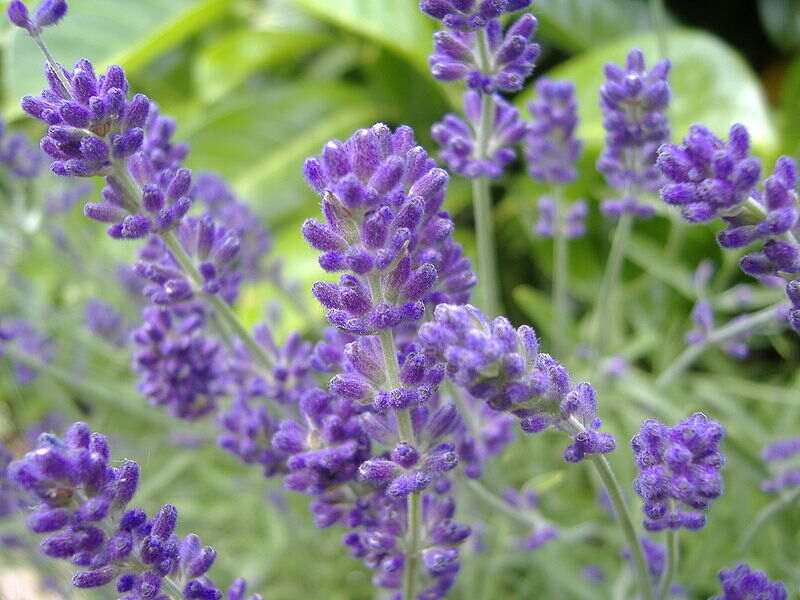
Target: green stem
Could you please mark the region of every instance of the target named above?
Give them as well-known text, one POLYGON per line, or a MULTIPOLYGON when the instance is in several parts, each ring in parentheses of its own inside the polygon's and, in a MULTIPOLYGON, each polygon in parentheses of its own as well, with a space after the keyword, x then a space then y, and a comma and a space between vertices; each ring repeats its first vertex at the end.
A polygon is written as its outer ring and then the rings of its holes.
POLYGON ((415 594, 416 574, 419 560, 417 555, 419 550, 419 543, 421 524, 421 493, 413 493, 408 496, 408 531, 403 579, 403 600, 414 600, 415 594))
MULTIPOLYGON (((482 307, 490 317, 498 316, 500 307, 496 261, 496 253, 489 178, 485 176, 472 179, 473 203, 478 261, 478 278, 482 307)), ((481 113, 475 133, 476 139, 475 159, 481 161, 487 160, 490 155, 490 145, 494 114, 494 102, 491 95, 484 93, 481 98, 481 113)), ((491 59, 486 32, 481 30, 478 35, 478 66, 484 72, 491 70, 491 59)))
POLYGON ((570 324, 570 313, 569 300, 567 295, 568 283, 568 258, 569 248, 567 234, 566 208, 560 186, 556 186, 554 190, 555 223, 554 240, 554 257, 553 286, 552 293, 554 316, 554 328, 557 334, 554 340, 558 356, 565 356, 565 342, 568 338, 567 332, 570 324))
POLYGON ((662 60, 668 58, 668 46, 666 30, 666 13, 664 4, 664 0, 650 0, 650 9, 653 27, 656 33, 656 35, 660 57, 662 60))
POLYGON ((480 481, 468 478, 464 479, 466 487, 487 504, 505 515, 512 520, 534 528, 540 527, 543 524, 538 520, 527 513, 511 506, 501 498, 485 487, 480 481))
POLYGON ((668 596, 671 585, 677 571, 679 560, 678 529, 668 529, 667 535, 666 565, 660 580, 657 596, 658 600, 665 600, 668 596))
POLYGON ((780 302, 749 315, 745 318, 730 322, 726 325, 711 331, 703 341, 689 346, 667 367, 655 381, 655 388, 666 388, 672 383, 690 366, 702 355, 709 346, 727 341, 751 329, 755 329, 764 324, 774 319, 776 311, 786 303, 780 302))
POLYGON ((597 299, 594 316, 592 343, 593 347, 601 355, 609 339, 609 332, 607 328, 613 312, 612 305, 613 298, 620 278, 625 252, 631 233, 633 222, 633 215, 626 213, 620 217, 615 230, 609 255, 597 299))
POLYGON ((623 534, 632 555, 637 580, 641 595, 643 600, 655 600, 648 566, 638 537, 622 494, 620 486, 606 457, 601 454, 592 454, 591 459, 608 492, 623 534))

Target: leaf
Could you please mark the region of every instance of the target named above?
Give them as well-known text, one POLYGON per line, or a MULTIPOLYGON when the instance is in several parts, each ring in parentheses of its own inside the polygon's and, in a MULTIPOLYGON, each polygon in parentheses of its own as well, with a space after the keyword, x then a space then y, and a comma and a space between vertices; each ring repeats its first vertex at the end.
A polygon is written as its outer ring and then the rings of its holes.
MULTIPOLYGON (((692 123, 702 122, 720 136, 726 136, 731 125, 738 122, 747 126, 755 146, 764 153, 774 153, 777 141, 775 129, 769 118, 766 101, 758 80, 738 53, 719 39, 704 32, 683 29, 668 31, 668 44, 671 52, 672 70, 670 76, 672 99, 669 113, 674 139, 682 137, 692 123)), ((598 102, 598 90, 604 80, 603 65, 607 62, 623 63, 630 47, 641 47, 648 58, 648 65, 654 64, 658 55, 655 34, 639 34, 622 39, 573 58, 547 73, 551 77, 576 81, 580 116, 579 134, 595 151, 602 146, 604 137, 601 114, 598 102)), ((521 95, 520 107, 531 98, 531 91, 521 95)))
POLYGON ((781 93, 781 107, 782 111, 781 120, 782 152, 797 155, 800 151, 800 129, 797 125, 800 120, 800 56, 791 63, 786 72, 781 93))
MULTIPOLYGON (((88 57, 99 71, 112 64, 121 64, 131 75, 154 58, 182 41, 208 24, 217 20, 228 11, 233 0, 138 0, 134 7, 123 7, 118 0, 93 0, 89 2, 71 2, 67 18, 60 26, 48 29, 44 35, 51 52, 59 62, 69 66, 80 57, 88 57)), ((39 93, 43 86, 43 61, 35 44, 20 30, 15 28, 11 42, 4 56, 3 66, 6 114, 8 119, 20 115, 19 99, 22 95, 39 93)))
POLYGON ((771 41, 788 53, 800 47, 800 0, 758 0, 758 12, 764 27, 771 41))
POLYGON ((278 30, 240 30, 227 34, 201 51, 194 62, 194 75, 200 95, 205 102, 215 101, 239 85, 254 71, 284 62, 296 61, 304 54, 309 53, 330 40, 329 36, 319 32, 295 32, 277 29, 278 30))
POLYGON ((626 250, 626 256, 644 270, 660 281, 666 283, 687 298, 693 300, 696 296, 693 285, 691 272, 680 263, 669 259, 658 245, 649 238, 642 236, 632 235, 626 250))
POLYGON ((210 108, 186 128, 178 137, 187 139, 193 148, 188 159, 191 167, 200 170, 214 170, 229 178, 240 193, 252 201, 256 212, 269 220, 283 219, 317 201, 316 196, 309 191, 302 177, 302 162, 305 157, 318 151, 327 140, 348 135, 358 128, 370 125, 381 116, 377 106, 371 103, 357 89, 334 82, 307 82, 299 85, 274 85, 268 88, 230 97, 210 108))
POLYGON ((514 301, 527 316, 536 330, 542 332, 551 340, 556 333, 553 327, 553 312, 551 299, 547 295, 536 289, 530 286, 524 285, 520 285, 515 288, 512 293, 514 301))
POLYGON ((357 34, 373 40, 405 56, 427 74, 427 57, 430 52, 435 21, 427 17, 418 9, 416 0, 338 0, 334 2, 327 0, 289 0, 318 17, 357 34))
POLYGON ((602 44, 633 31, 648 28, 650 24, 648 6, 642 2, 630 2, 630 0, 537 0, 532 8, 540 23, 540 36, 551 41, 563 49, 576 52, 602 44))

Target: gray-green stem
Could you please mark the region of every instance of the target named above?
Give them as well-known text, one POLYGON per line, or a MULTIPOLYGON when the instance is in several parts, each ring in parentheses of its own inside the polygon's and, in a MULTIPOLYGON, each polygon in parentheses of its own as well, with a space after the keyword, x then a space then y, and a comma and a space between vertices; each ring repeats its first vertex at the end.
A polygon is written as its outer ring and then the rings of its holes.
POLYGON ((565 356, 565 342, 568 338, 567 332, 570 324, 570 313, 569 300, 567 295, 568 283, 568 258, 569 248, 567 234, 566 208, 561 188, 560 186, 556 186, 553 191, 555 212, 554 217, 554 252, 553 286, 552 293, 554 316, 554 330, 558 333, 553 340, 557 351, 556 355, 565 356))
MULTIPOLYGON (((498 316, 500 309, 496 256, 489 178, 485 175, 472 180, 473 202, 478 260, 478 285, 482 295, 481 300, 482 307, 491 317, 498 316)), ((483 93, 481 97, 481 113, 475 133, 476 141, 475 159, 481 161, 489 159, 491 137, 494 114, 494 102, 491 94, 483 93)), ((483 72, 490 72, 492 67, 486 32, 482 30, 478 33, 478 67, 483 72)))
POLYGON ((786 302, 780 302, 749 315, 745 318, 738 319, 712 331, 699 343, 688 346, 661 374, 655 381, 655 388, 666 388, 671 384, 704 353, 708 347, 728 341, 749 330, 756 329, 762 325, 774 319, 776 312, 786 302))
POLYGON ((626 212, 620 217, 615 230, 609 255, 597 300, 593 319, 592 346, 600 354, 605 350, 609 335, 608 327, 613 311, 611 304, 619 281, 624 260, 625 250, 628 244, 633 224, 633 215, 626 212))
MULTIPOLYGON (((402 600, 414 600, 419 559, 418 555, 421 532, 421 493, 412 493, 407 496, 407 528, 405 544, 405 560, 403 576, 402 600)), ((401 387, 399 376, 399 365, 397 357, 397 350, 391 329, 380 330, 379 336, 386 372, 386 384, 389 391, 401 387)), ((409 410, 396 410, 395 415, 400 439, 413 445, 417 444, 409 410)), ((379 274, 369 277, 368 281, 373 301, 377 303, 385 300, 379 274)))
POLYGON ((643 550, 626 505, 620 486, 606 457, 601 454, 592 454, 591 460, 607 490, 621 529, 631 553, 638 586, 643 600, 655 600, 648 565, 644 555, 643 550))
POLYGON ((657 593, 658 600, 664 600, 668 597, 670 588, 677 571, 679 560, 679 551, 678 538, 679 534, 677 529, 668 529, 667 535, 666 564, 662 575, 659 582, 658 595, 657 593))

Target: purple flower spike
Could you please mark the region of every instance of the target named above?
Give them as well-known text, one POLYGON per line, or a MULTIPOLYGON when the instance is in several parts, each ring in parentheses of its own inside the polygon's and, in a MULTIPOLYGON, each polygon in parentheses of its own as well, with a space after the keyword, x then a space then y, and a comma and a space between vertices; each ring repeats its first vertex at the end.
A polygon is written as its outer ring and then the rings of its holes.
POLYGON ((461 247, 452 240, 453 223, 448 213, 440 210, 448 181, 447 172, 436 167, 423 148, 415 144, 412 129, 403 126, 394 131, 379 123, 370 128, 357 131, 346 142, 332 141, 325 145, 320 156, 307 159, 304 171, 310 186, 321 195, 325 223, 310 218, 303 224, 302 233, 310 245, 321 252, 320 264, 326 271, 343 272, 338 283, 317 282, 311 291, 326 309, 329 321, 341 330, 354 335, 371 335, 381 330, 414 323, 422 317, 426 305, 431 307, 442 301, 465 302, 476 281, 461 247), (380 290, 369 282, 380 280, 380 290))
POLYGON ((116 581, 116 590, 130 600, 160 600, 167 597, 159 594, 164 578, 180 576, 187 590, 203 591, 201 595, 184 594, 186 598, 219 599, 223 595, 205 575, 217 556, 212 547, 202 547, 198 536, 191 534, 182 540, 175 535, 178 518, 177 508, 164 505, 153 520, 149 520, 142 508, 126 509, 135 494, 139 476, 139 467, 134 461, 125 461, 113 467, 105 435, 90 432, 84 423, 74 423, 62 440, 52 434, 42 434, 36 448, 7 467, 10 480, 30 497, 26 505, 34 504, 27 525, 35 533, 47 534, 40 545, 41 552, 50 557, 68 560, 79 568, 72 578, 72 586, 80 588, 102 587, 116 581))
MULTIPOLYGON (((13 344, 23 351, 35 357, 44 363, 49 363, 53 361, 55 353, 55 348, 52 342, 40 333, 27 321, 19 320, 0 322, 0 359, 3 355, 3 349, 6 344, 13 344)), ((27 384, 31 382, 37 377, 38 371, 25 362, 11 359, 15 378, 19 384, 27 384)))
MULTIPOLYGON (((530 13, 523 15, 504 32, 501 23, 493 17, 480 26, 481 31, 460 30, 456 28, 435 32, 434 37, 434 53, 428 58, 434 78, 445 81, 464 80, 469 88, 482 93, 493 93, 497 91, 514 92, 521 90, 525 81, 531 74, 540 52, 540 45, 533 40, 538 24, 536 18, 530 13)), ((489 0, 493 5, 498 0, 489 0)))
MULTIPOLYGON (((554 236, 557 223, 557 209, 555 199, 550 196, 540 196, 539 201, 539 217, 534 227, 534 231, 538 236, 549 238, 554 236)), ((575 239, 583 236, 586 231, 586 219, 588 215, 588 206, 585 200, 579 198, 568 207, 564 225, 567 239, 575 239)))
POLYGON ((447 115, 432 127, 432 136, 442 148, 440 155, 451 170, 471 178, 486 176, 496 179, 502 175, 505 167, 517 157, 513 146, 522 140, 527 131, 527 124, 520 119, 518 110, 500 96, 494 95, 494 119, 488 147, 490 157, 484 160, 477 158, 476 132, 479 128, 481 99, 480 94, 474 91, 467 91, 464 96, 465 111, 469 125, 452 113, 447 115))
POLYGON ((654 214, 651 206, 641 203, 638 197, 640 193, 657 191, 662 186, 662 176, 656 164, 657 151, 661 145, 669 140, 670 129, 664 112, 670 99, 670 91, 667 81, 670 63, 665 60, 656 64, 650 71, 646 71, 644 55, 641 50, 634 48, 628 54, 625 68, 609 62, 605 67, 606 81, 600 89, 600 103, 604 118, 604 127, 606 131, 606 144, 597 163, 597 168, 605 177, 609 185, 619 191, 626 191, 623 198, 607 201, 603 205, 604 212, 612 217, 627 213, 639 217, 646 217, 654 214))
POLYGON ((133 356, 133 365, 140 378, 138 389, 155 405, 169 407, 170 412, 176 417, 190 420, 200 418, 215 410, 218 398, 226 393, 226 357, 218 341, 205 335, 206 312, 201 305, 189 303, 166 308, 148 307, 143 311, 143 325, 132 333, 132 339, 137 348, 133 356))
POLYGON ((720 472, 725 460, 720 450, 720 445, 725 432, 721 425, 698 413, 671 428, 652 419, 644 422, 639 433, 633 437, 631 443, 640 472, 634 483, 635 491, 644 500, 645 528, 651 531, 683 528, 694 530, 704 527, 706 518, 703 510, 707 509, 713 499, 717 498, 723 493, 723 480, 720 472))
POLYGON ((43 153, 37 148, 31 145, 26 137, 19 134, 7 135, 5 125, 0 118, 0 163, 13 178, 30 179, 39 175, 45 160, 43 153))
POLYGON ((771 582, 763 571, 752 571, 747 564, 741 563, 735 567, 721 570, 718 575, 723 591, 721 595, 715 596, 709 600, 748 600, 752 599, 765 600, 786 600, 789 596, 785 586, 781 581, 771 582))
POLYGON ((586 382, 571 388, 567 371, 549 355, 539 352, 538 340, 532 328, 524 325, 515 330, 504 316, 490 321, 472 305, 457 306, 441 304, 436 308, 433 321, 422 325, 419 334, 428 351, 446 362, 447 376, 474 396, 483 400, 494 410, 508 412, 519 418, 522 429, 527 433, 536 433, 551 427, 568 433, 573 439, 563 455, 568 462, 578 462, 590 454, 611 452, 616 448, 612 435, 598 431, 602 422, 597 416, 597 404, 593 388, 586 382))
POLYGON ((794 459, 800 452, 800 437, 777 440, 764 448, 761 455, 771 474, 770 478, 762 481, 761 486, 762 491, 773 494, 780 493, 782 490, 800 485, 800 469, 794 459))
POLYGON ((529 110, 533 118, 525 138, 525 155, 530 176, 540 182, 552 184, 565 184, 574 181, 577 175, 575 165, 582 148, 582 142, 574 137, 578 121, 576 102, 573 83, 541 78, 536 83, 537 99, 529 104, 529 110))
POLYGON ((420 0, 419 9, 431 17, 440 21, 450 29, 458 31, 472 31, 486 27, 492 19, 497 19, 503 15, 525 9, 531 4, 532 0, 420 0))

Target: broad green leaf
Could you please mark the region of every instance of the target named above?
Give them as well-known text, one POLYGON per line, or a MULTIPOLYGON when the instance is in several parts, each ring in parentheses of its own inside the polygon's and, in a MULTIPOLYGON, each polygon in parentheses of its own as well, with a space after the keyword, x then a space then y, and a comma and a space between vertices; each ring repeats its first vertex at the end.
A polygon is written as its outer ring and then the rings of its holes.
POLYGON ((305 54, 313 51, 328 41, 330 37, 320 32, 306 31, 295 32, 277 29, 279 30, 240 30, 227 34, 201 51, 194 61, 194 76, 201 98, 208 102, 215 101, 238 86, 254 71, 284 62, 296 61, 305 54))
POLYGON ((419 68, 427 73, 427 57, 431 50, 431 37, 435 22, 427 17, 418 9, 416 0, 338 0, 334 2, 327 0, 289 0, 312 14, 345 29, 373 40, 407 57, 419 68))
POLYGON ((316 197, 308 189, 302 177, 302 164, 305 157, 318 151, 327 140, 348 135, 358 128, 368 126, 380 118, 380 110, 356 89, 333 82, 308 82, 298 85, 275 85, 250 93, 231 96, 212 107, 187 126, 179 137, 188 140, 193 148, 188 161, 194 169, 217 171, 230 179, 236 189, 252 202, 257 213, 271 221, 288 217, 291 213, 316 202, 316 197))
MULTIPOLYGON (((726 136, 731 125, 738 122, 747 126, 753 141, 760 151, 769 154, 775 152, 777 140, 775 130, 770 120, 764 95, 758 80, 738 53, 719 39, 707 33, 691 30, 669 30, 668 39, 672 68, 670 79, 672 98, 669 114, 674 138, 680 140, 692 123, 702 122, 720 136, 726 136)), ((616 41, 575 57, 547 73, 550 77, 574 80, 577 86, 580 117, 579 135, 595 150, 602 145, 604 137, 601 114, 598 102, 598 90, 604 80, 603 65, 607 62, 623 63, 629 48, 639 47, 644 50, 649 66, 655 63, 658 54, 655 34, 639 34, 616 41)), ((530 92, 521 96, 521 106, 530 98, 530 92)))
MULTIPOLYGON (((232 0, 136 0, 135 6, 123 7, 118 0, 86 0, 71 3, 68 15, 61 24, 46 31, 44 37, 57 61, 69 66, 80 57, 89 58, 99 70, 111 64, 121 64, 132 74, 153 59, 221 17, 229 10, 232 0)), ((6 114, 12 116, 19 115, 19 99, 22 95, 39 93, 43 86, 43 61, 36 46, 22 31, 15 28, 11 41, 5 53, 3 66, 6 114)))
POLYGON ((787 52, 800 48, 800 0, 758 0, 758 11, 763 25, 771 41, 787 52))
POLYGON ((646 29, 651 25, 646 3, 627 0, 537 0, 533 6, 532 10, 539 20, 541 37, 550 40, 563 49, 575 52, 599 45, 636 30, 646 29))

